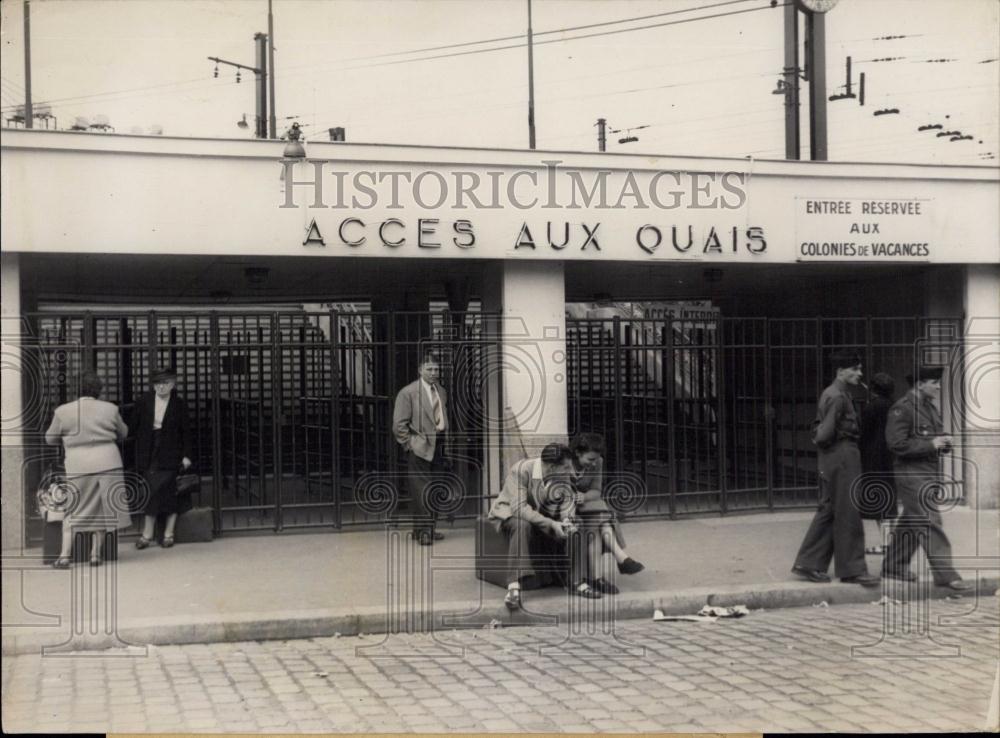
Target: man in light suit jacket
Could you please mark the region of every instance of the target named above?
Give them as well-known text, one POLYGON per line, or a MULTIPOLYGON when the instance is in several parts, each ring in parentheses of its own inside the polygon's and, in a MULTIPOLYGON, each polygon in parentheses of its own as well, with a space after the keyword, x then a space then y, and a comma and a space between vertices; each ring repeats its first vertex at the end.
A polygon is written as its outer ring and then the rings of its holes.
POLYGON ((443 534, 435 531, 436 514, 428 502, 428 494, 434 484, 445 484, 442 475, 446 468, 444 448, 448 427, 446 394, 440 385, 441 365, 438 354, 428 351, 421 359, 418 379, 404 387, 398 394, 395 401, 393 421, 393 432, 397 441, 407 452, 407 481, 414 511, 414 538, 422 545, 431 545, 433 541, 443 539, 443 534))
POLYGON ((584 578, 586 572, 581 543, 574 524, 575 508, 573 454, 566 446, 554 443, 546 445, 539 457, 520 460, 513 465, 500 492, 491 505, 488 518, 508 542, 508 588, 504 604, 511 611, 520 609, 522 581, 529 578, 544 586, 549 581, 551 565, 559 556, 568 555, 570 568, 568 586, 570 591, 582 597, 596 599, 603 595, 584 578))

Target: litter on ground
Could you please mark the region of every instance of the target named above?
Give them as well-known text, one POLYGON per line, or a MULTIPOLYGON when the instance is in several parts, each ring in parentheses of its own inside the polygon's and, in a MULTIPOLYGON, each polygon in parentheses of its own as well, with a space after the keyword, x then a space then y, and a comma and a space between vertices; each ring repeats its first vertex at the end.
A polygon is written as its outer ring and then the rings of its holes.
POLYGON ((749 609, 744 605, 724 607, 706 605, 695 615, 667 615, 660 609, 655 609, 653 617, 653 621, 710 622, 714 622, 721 618, 739 618, 750 614, 749 609))
POLYGON ((884 595, 877 601, 869 603, 873 605, 884 606, 890 604, 897 605, 901 604, 900 600, 896 599, 892 599, 885 595, 884 595))

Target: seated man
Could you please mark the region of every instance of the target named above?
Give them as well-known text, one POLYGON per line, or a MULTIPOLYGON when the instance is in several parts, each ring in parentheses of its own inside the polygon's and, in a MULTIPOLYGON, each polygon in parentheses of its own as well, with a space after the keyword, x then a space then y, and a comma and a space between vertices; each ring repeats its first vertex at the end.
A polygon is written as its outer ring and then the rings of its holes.
MULTIPOLYGON (((566 550, 565 541, 575 530, 572 521, 574 510, 572 483, 574 472, 572 452, 561 444, 549 444, 544 448, 540 457, 524 459, 514 464, 499 494, 491 506, 489 518, 508 541, 508 591, 504 601, 508 609, 515 610, 521 607, 521 578, 538 575, 535 557, 547 555, 558 556, 566 550)), ((582 575, 580 554, 570 546, 570 589, 583 597, 598 598, 602 595, 591 587, 582 575)))

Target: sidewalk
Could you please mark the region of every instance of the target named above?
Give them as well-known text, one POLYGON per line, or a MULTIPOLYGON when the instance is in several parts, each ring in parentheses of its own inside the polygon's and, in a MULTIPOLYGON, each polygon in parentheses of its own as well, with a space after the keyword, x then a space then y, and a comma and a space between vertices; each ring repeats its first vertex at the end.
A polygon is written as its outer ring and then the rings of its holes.
MULTIPOLYGON (((474 578, 474 528, 443 528, 447 538, 430 549, 418 547, 403 552, 392 572, 388 568, 390 538, 384 531, 265 534, 253 537, 223 537, 213 542, 137 551, 130 542, 121 545, 118 566, 75 566, 71 571, 55 571, 41 565, 39 549, 24 557, 3 558, 3 653, 23 653, 70 641, 73 650, 137 644, 163 644, 307 637, 481 626, 495 619, 507 624, 563 622, 570 609, 590 608, 592 617, 651 618, 655 607, 674 614, 691 614, 705 604, 745 604, 752 608, 877 601, 885 592, 897 600, 915 592, 943 598, 952 591, 925 586, 916 589, 891 581, 891 591, 835 583, 824 585, 800 581, 788 571, 812 514, 811 510, 673 521, 626 522, 625 531, 630 551, 647 569, 634 577, 618 576, 621 595, 587 603, 556 588, 524 593, 525 610, 512 618, 502 605, 503 590, 474 578), (77 611, 103 610, 105 593, 117 604, 113 615, 71 625, 71 602, 78 601, 77 611), (417 556, 430 555, 429 587, 421 588, 417 556), (398 570, 418 572, 406 578, 398 570)), ((945 526, 953 544, 957 567, 966 579, 980 578, 980 591, 990 595, 997 589, 1000 560, 999 511, 961 508, 945 513, 945 526)), ((869 545, 877 540, 875 524, 865 521, 869 545)), ((878 572, 882 557, 869 555, 869 571, 878 572)))

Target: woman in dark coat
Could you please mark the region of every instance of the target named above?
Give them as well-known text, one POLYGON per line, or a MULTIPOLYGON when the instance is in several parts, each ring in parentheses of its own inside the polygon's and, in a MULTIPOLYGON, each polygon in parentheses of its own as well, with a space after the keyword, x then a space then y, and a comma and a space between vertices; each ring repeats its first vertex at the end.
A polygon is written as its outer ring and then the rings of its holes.
MULTIPOLYGON (((893 519, 897 517, 897 502, 894 482, 893 457, 886 441, 886 425, 889 411, 894 401, 894 379, 886 373, 876 373, 871 380, 872 399, 861 412, 860 448, 862 471, 864 475, 871 475, 871 480, 864 490, 860 501, 862 508, 862 517, 876 520, 880 530, 880 537, 884 536, 883 527, 888 531, 893 519)), ((883 547, 879 545, 867 548, 866 553, 883 553, 883 547)))
POLYGON ((176 373, 170 368, 155 370, 151 376, 153 391, 144 395, 137 403, 129 427, 134 435, 136 471, 141 474, 146 484, 137 501, 138 510, 145 516, 141 538, 136 544, 136 548, 145 550, 153 541, 156 519, 160 515, 166 516, 161 546, 169 549, 174 543, 174 531, 177 515, 191 509, 190 495, 178 497, 176 486, 178 470, 190 468, 192 455, 186 405, 182 398, 175 391, 176 373))

